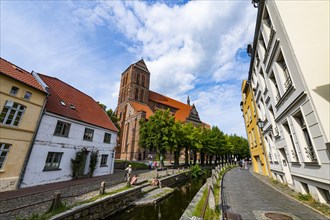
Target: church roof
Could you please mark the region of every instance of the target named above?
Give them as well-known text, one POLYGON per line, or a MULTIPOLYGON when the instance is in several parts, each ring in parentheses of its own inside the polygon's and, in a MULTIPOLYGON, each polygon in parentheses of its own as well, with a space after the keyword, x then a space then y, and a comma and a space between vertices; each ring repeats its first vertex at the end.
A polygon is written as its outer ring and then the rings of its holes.
POLYGON ((140 60, 132 65, 135 66, 136 66, 146 71, 146 72, 150 72, 149 71, 143 59, 140 60))
POLYGON ((41 91, 46 92, 43 88, 34 77, 34 76, 25 70, 17 66, 2 58, 0 58, 0 70, 1 74, 5 75, 18 81, 34 88, 41 91))
POLYGON ((188 105, 173 99, 157 93, 152 91, 150 91, 149 94, 149 99, 155 102, 156 102, 172 107, 177 109, 177 110, 174 116, 175 116, 175 120, 178 121, 185 122, 188 117, 189 117, 192 106, 190 106, 188 105))
POLYGON ((40 78, 46 83, 49 88, 49 92, 50 94, 47 100, 45 108, 49 112, 79 121, 107 129, 117 132, 118 130, 110 119, 105 112, 94 99, 73 87, 60 80, 56 78, 41 74, 39 74, 40 78))
POLYGON ((150 116, 153 115, 153 112, 148 105, 145 105, 141 103, 133 101, 129 101, 129 102, 132 106, 137 112, 143 111, 146 112, 146 119, 149 119, 150 116))

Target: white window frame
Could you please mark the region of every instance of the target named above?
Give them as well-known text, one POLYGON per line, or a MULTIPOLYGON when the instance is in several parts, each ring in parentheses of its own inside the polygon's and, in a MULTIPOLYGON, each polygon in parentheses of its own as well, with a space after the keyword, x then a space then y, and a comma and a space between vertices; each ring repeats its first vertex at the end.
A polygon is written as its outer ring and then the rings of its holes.
POLYGON ((24 114, 26 107, 26 106, 20 104, 13 101, 9 101, 7 100, 1 112, 0 119, 0 123, 3 124, 13 126, 19 126, 19 124, 24 114), (13 115, 11 120, 10 123, 7 123, 9 118, 10 118, 10 115, 13 115), (4 114, 2 121, 1 120, 1 115, 2 115, 4 114), (16 121, 17 123, 17 124, 15 123, 16 121))
POLYGON ((12 145, 10 144, 4 143, 0 143, 0 170, 3 170, 5 162, 9 152, 12 145), (2 162, 1 159, 1 158, 3 158, 2 162))

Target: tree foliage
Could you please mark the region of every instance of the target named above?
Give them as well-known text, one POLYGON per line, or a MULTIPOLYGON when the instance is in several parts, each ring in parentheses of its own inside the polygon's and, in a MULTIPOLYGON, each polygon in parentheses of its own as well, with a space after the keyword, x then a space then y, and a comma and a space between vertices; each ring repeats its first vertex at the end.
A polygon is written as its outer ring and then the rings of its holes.
POLYGON ((238 158, 249 157, 249 151, 247 139, 234 135, 228 135, 223 132, 216 126, 209 129, 202 127, 195 126, 190 123, 175 122, 174 118, 171 114, 169 110, 157 110, 154 115, 149 118, 149 120, 140 120, 140 133, 139 144, 140 148, 151 150, 156 150, 157 154, 164 156, 166 152, 170 152, 174 154, 174 165, 176 168, 179 164, 179 158, 182 151, 184 151, 185 165, 189 165, 189 157, 196 165, 197 154, 200 153, 201 165, 204 165, 204 162, 211 164, 215 156, 215 163, 220 162, 220 157, 222 163, 231 159, 233 155, 238 158), (193 156, 192 158, 188 156, 193 156))

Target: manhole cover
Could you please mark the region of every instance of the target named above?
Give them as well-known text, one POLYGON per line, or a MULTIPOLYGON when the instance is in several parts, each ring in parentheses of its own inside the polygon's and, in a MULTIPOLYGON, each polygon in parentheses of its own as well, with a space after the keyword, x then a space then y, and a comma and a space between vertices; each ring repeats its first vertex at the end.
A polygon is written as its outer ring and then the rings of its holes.
POLYGON ((293 220, 293 218, 287 215, 279 213, 268 212, 264 214, 266 217, 272 220, 293 220))

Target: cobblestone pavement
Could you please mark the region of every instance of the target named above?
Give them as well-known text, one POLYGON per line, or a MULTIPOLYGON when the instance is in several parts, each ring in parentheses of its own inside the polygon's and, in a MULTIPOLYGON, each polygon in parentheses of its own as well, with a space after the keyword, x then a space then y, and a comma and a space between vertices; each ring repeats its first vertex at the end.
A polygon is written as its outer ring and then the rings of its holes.
POLYGON ((251 174, 249 170, 240 170, 238 167, 227 172, 224 177, 223 188, 223 196, 224 201, 223 204, 228 213, 232 213, 231 216, 236 216, 231 219, 241 219, 235 213, 240 215, 244 219, 270 219, 265 217, 265 213, 269 212, 278 213, 278 216, 284 214, 295 220, 301 219, 302 220, 317 220, 329 219, 322 215, 286 196, 261 181, 251 174))

